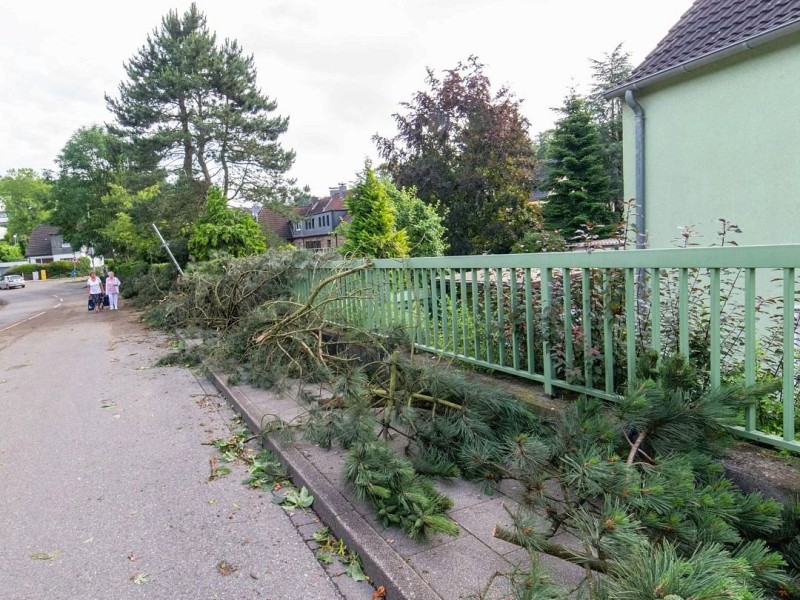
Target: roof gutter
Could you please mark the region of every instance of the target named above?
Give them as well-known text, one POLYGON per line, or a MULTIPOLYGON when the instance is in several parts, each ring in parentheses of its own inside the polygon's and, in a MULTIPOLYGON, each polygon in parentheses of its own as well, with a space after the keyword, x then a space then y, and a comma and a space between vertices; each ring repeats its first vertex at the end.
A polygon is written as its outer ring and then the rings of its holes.
POLYGON ((664 70, 610 90, 602 95, 607 99, 623 96, 627 91, 637 91, 652 85, 672 78, 684 73, 688 72, 733 55, 750 50, 769 42, 800 31, 800 19, 787 24, 779 26, 742 41, 684 62, 664 70))

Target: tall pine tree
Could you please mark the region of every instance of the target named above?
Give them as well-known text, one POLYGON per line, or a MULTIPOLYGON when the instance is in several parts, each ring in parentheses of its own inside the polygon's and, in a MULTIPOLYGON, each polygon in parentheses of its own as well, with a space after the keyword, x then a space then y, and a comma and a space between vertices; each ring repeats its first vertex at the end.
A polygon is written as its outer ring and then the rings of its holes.
POLYGON ((602 236, 610 234, 616 219, 610 205, 609 180, 605 167, 605 158, 597 127, 593 122, 584 100, 574 92, 567 96, 561 110, 564 115, 557 123, 548 150, 548 158, 550 166, 546 187, 550 192, 543 210, 544 225, 550 230, 559 230, 567 241, 581 236, 575 232, 585 231, 587 226, 592 226, 594 233, 602 236))
POLYGON ((245 56, 235 39, 218 44, 214 33, 208 29, 205 16, 193 3, 183 15, 171 10, 162 20, 161 27, 148 36, 146 43, 124 66, 129 79, 119 84, 117 99, 106 96, 107 105, 117 121, 116 130, 132 144, 134 155, 147 164, 175 165, 173 172, 189 191, 195 216, 202 212, 208 189, 213 185, 220 187, 226 199, 242 197, 263 202, 285 196, 293 184, 282 177, 292 165, 295 153, 282 149, 277 140, 287 129, 289 119, 271 115, 278 105, 260 91, 256 83, 256 71, 252 56, 245 56))

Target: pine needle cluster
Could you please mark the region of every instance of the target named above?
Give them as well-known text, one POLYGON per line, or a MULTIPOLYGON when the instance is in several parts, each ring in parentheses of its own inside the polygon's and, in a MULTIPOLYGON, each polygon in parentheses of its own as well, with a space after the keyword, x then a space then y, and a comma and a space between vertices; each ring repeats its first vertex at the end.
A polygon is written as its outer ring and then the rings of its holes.
POLYGON ((668 357, 654 366, 649 379, 633 385, 629 394, 615 405, 607 406, 595 399, 577 401, 556 426, 550 460, 526 476, 531 487, 530 503, 513 515, 513 528, 497 528, 497 536, 528 549, 532 553, 544 552, 586 567, 587 573, 580 592, 592 600, 668 598, 800 598, 792 552, 798 542, 796 512, 758 493, 745 494, 724 476, 720 463, 713 458, 724 436, 721 424, 751 403, 764 385, 746 389, 701 390, 691 369, 681 357, 668 357), (567 532, 581 543, 573 548, 556 542, 556 535, 567 532))

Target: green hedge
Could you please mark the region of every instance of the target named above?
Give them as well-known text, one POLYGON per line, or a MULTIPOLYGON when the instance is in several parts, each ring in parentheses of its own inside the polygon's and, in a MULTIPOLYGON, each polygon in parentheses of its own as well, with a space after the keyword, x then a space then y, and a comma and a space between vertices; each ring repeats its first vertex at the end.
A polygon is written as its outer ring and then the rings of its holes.
POLYGON ((90 271, 90 259, 86 257, 80 257, 76 264, 69 260, 62 260, 49 263, 37 264, 30 263, 16 266, 8 270, 8 274, 13 274, 28 275, 35 272, 45 271, 47 278, 55 278, 70 277, 74 268, 78 271, 78 276, 87 276, 90 271))

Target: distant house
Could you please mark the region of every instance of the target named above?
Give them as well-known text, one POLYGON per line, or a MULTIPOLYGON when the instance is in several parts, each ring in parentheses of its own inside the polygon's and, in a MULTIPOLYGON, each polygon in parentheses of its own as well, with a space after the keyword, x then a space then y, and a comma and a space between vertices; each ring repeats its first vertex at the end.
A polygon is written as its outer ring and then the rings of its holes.
POLYGON ((29 262, 39 264, 53 262, 59 260, 71 260, 74 255, 74 251, 71 245, 63 240, 58 227, 47 225, 40 225, 31 232, 28 242, 25 255, 29 262))
POLYGON ((606 98, 621 97, 623 101, 625 195, 640 204, 638 231, 646 236, 646 245, 656 248, 673 246, 682 226, 690 226, 703 235, 699 243, 707 246, 715 241, 722 217, 743 229, 736 239, 739 244, 800 243, 800 77, 800 0, 697 0, 625 82, 607 93, 606 98))
POLYGON ((273 231, 276 235, 299 248, 318 250, 336 249, 345 241, 335 230, 341 222, 347 218, 348 214, 344 202, 347 190, 343 183, 336 188, 330 188, 329 197, 322 199, 315 199, 308 205, 298 206, 293 209, 293 217, 288 217, 272 209, 265 207, 259 211, 257 219, 259 223, 273 231))

